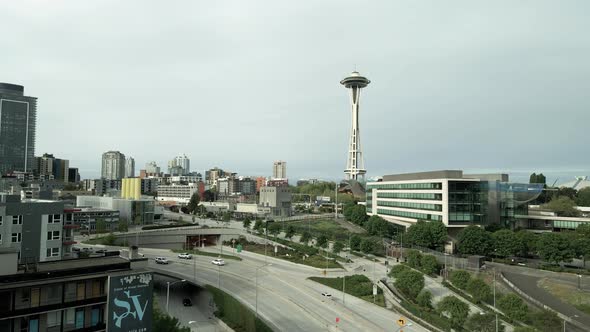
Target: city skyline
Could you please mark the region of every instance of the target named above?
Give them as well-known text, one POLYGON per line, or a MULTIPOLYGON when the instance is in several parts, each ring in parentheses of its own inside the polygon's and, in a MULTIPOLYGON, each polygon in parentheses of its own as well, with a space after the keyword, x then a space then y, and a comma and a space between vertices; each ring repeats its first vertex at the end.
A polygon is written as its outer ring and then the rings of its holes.
POLYGON ((450 169, 514 171, 554 173, 565 183, 564 175, 589 175, 590 157, 585 152, 585 132, 590 116, 585 92, 590 84, 587 60, 590 50, 587 37, 576 32, 588 29, 582 3, 573 5, 536 2, 534 14, 524 5, 469 5, 458 11, 437 3, 401 7, 386 2, 358 7, 327 4, 291 4, 287 7, 257 3, 212 7, 203 12, 172 6, 142 8, 134 25, 124 25, 126 16, 138 7, 134 4, 120 4, 118 14, 113 16, 109 5, 69 5, 36 3, 48 16, 33 15, 29 4, 3 4, 2 22, 24 24, 23 38, 7 37, 2 81, 26 86, 28 94, 39 98, 36 154, 49 151, 70 160, 86 179, 100 175, 100 154, 113 148, 134 156, 138 166, 155 159, 162 168, 174 153, 158 135, 166 132, 180 144, 174 148, 190 155, 194 170, 201 171, 216 165, 245 174, 268 174, 267 162, 278 159, 288 160, 290 178, 342 179, 349 127, 349 105, 338 81, 356 68, 376 83, 367 91, 361 118, 367 177, 418 170, 450 169), (207 147, 207 140, 220 132, 213 119, 220 113, 233 120, 223 123, 224 132, 235 133, 207 147), (354 31, 344 34, 339 27, 342 19, 351 17, 359 23, 354 31), (109 29, 88 23, 84 14, 92 12, 94 19, 107 22, 109 29), (152 44, 152 36, 173 35, 163 46, 152 44), (175 17, 156 24, 149 18, 161 13, 175 17), (52 48, 50 53, 29 51, 29 44, 52 48), (57 144, 74 137, 86 147, 82 151, 74 144, 57 144), (262 131, 243 130, 265 122, 274 124, 262 131), (257 96, 256 107, 244 106, 243 100, 257 96), (153 121, 165 115, 179 121, 153 121), (123 137, 142 137, 141 144, 123 137), (228 24, 217 30, 219 19, 228 24), (391 31, 392 35, 382 36, 378 31, 391 31), (299 19, 287 20, 294 11, 299 19), (69 24, 52 25, 56 19, 69 24), (470 25, 470 34, 463 31, 466 24, 470 25), (348 48, 351 38, 358 46, 348 48), (564 130, 568 135, 552 134, 564 130))

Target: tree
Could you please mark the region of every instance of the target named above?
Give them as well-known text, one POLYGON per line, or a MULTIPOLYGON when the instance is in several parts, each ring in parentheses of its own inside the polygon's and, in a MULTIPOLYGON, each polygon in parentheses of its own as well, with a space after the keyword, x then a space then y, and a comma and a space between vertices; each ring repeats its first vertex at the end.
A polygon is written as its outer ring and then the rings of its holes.
POLYGON ((422 274, 416 271, 410 270, 405 271, 401 272, 394 282, 395 287, 401 292, 412 300, 415 300, 424 287, 424 278, 422 274))
POLYGON ((120 232, 127 232, 128 230, 128 224, 126 220, 122 219, 120 219, 118 223, 117 231, 118 230, 120 232))
POLYGON ((559 196, 554 198, 548 203, 544 204, 543 207, 550 210, 554 212, 559 216, 566 217, 577 217, 581 216, 581 211, 576 208, 575 202, 572 198, 565 196, 559 196))
POLYGON ((590 207, 590 187, 587 187, 580 189, 577 194, 576 201, 576 205, 581 206, 590 207))
POLYGON ((459 329, 462 327, 469 313, 469 306, 458 298, 454 296, 446 296, 438 303, 437 307, 440 312, 445 314, 449 317, 452 327, 459 329))
POLYGON ((534 173, 532 174, 531 174, 529 182, 531 184, 546 184, 546 177, 541 173, 537 175, 538 174, 534 173))
POLYGON ((332 252, 335 254, 339 254, 342 250, 344 248, 344 244, 340 241, 335 241, 332 248, 332 252))
POLYGON ((323 235, 318 236, 316 240, 316 244, 317 246, 322 248, 326 248, 328 244, 328 239, 326 235, 322 234, 323 235))
POLYGON ((516 332, 538 332, 538 330, 529 326, 516 326, 513 331, 516 332))
POLYGON ((223 213, 222 220, 224 222, 229 222, 231 219, 231 212, 227 211, 223 213))
POLYGON ((365 228, 369 234, 370 235, 375 235, 380 236, 382 237, 387 235, 389 230, 389 224, 386 220, 381 217, 377 215, 374 215, 369 218, 365 224, 365 228))
POLYGON ((528 312, 528 306, 520 297, 513 293, 509 293, 500 297, 497 301, 498 308, 506 315, 511 319, 519 321, 523 321, 527 318, 528 312))
POLYGON ((249 229, 251 225, 252 221, 251 222, 250 218, 246 217, 243 221, 243 227, 247 229, 249 229))
POLYGON ((262 220, 256 220, 255 224, 254 225, 253 229, 259 233, 259 234, 263 232, 264 225, 263 224, 262 220))
POLYGON ((467 271, 461 270, 454 270, 451 272, 450 279, 451 283, 456 287, 460 288, 461 289, 466 289, 467 286, 471 278, 471 276, 467 271))
POLYGON ((295 234, 295 229, 293 225, 289 225, 287 228, 286 232, 285 237, 286 238, 290 240, 295 234))
POLYGON ((538 239, 536 234, 526 231, 522 230, 515 233, 517 239, 521 245, 521 249, 520 256, 527 257, 531 253, 536 252, 537 244, 538 239))
POLYGON ((345 204, 343 207, 343 215, 347 221, 352 221, 352 213, 356 204, 345 204))
POLYGON ((403 272, 411 270, 410 269, 407 265, 401 264, 397 264, 392 267, 390 272, 389 275, 395 278, 399 278, 399 277, 403 272))
POLYGON ((311 239, 311 235, 308 231, 304 231, 301 236, 300 238, 300 242, 303 243, 305 243, 307 245, 311 239))
POLYGON ((442 222, 434 221, 429 221, 419 220, 417 223, 409 227, 406 237, 407 237, 409 243, 419 246, 434 249, 441 248, 445 243, 447 239, 447 232, 446 228, 442 222))
POLYGON ((529 318, 532 323, 532 326, 540 331, 545 332, 549 332, 560 331, 562 326, 562 321, 557 315, 557 314, 552 311, 547 310, 543 310, 531 314, 529 318))
POLYGON ((153 331, 164 332, 190 332, 191 330, 190 328, 181 326, 178 318, 174 317, 162 312, 154 304, 153 313, 153 320, 152 325, 153 331))
POLYGON ((268 225, 268 232, 275 237, 281 232, 281 228, 282 228, 280 224, 276 223, 271 223, 269 227, 268 225))
POLYGON ((424 308, 431 309, 432 307, 432 296, 431 292, 426 290, 422 290, 419 294, 416 299, 416 303, 420 306, 424 308))
POLYGON ((470 255, 487 255, 491 250, 493 245, 493 241, 491 235, 482 228, 477 226, 472 225, 465 228, 458 234, 458 251, 463 254, 470 255))
POLYGON ((192 194, 192 195, 189 202, 186 207, 188 212, 188 213, 195 214, 196 214, 198 210, 198 206, 200 202, 200 197, 198 192, 196 192, 192 194))
POLYGON ((360 250, 361 239, 360 236, 359 236, 355 234, 350 237, 350 242, 351 250, 355 250, 356 251, 360 250))
POLYGON ((516 234, 510 230, 505 229, 494 232, 492 236, 494 244, 494 252, 496 256, 503 257, 514 256, 523 251, 524 246, 522 242, 520 242, 516 234))
POLYGON ((476 278, 471 278, 468 282, 466 287, 466 291, 473 296, 473 299, 477 302, 487 302, 493 296, 492 291, 489 285, 485 283, 482 279, 476 278))
POLYGON ((96 229, 97 233, 103 233, 105 232, 107 227, 106 222, 102 219, 98 219, 96 222, 96 229))
POLYGON ((418 269, 421 265, 422 254, 419 251, 415 250, 408 250, 406 256, 407 262, 410 267, 418 269))
POLYGON ((439 263, 438 262, 435 256, 431 255, 423 255, 420 261, 420 270, 426 274, 429 275, 437 275, 440 269, 439 263))
POLYGON ((366 214, 366 209, 364 205, 355 205, 351 214, 351 221, 356 224, 362 227, 368 218, 366 214))
POLYGON ((575 253, 570 242, 562 234, 556 233, 542 233, 539 238, 537 245, 539 254, 542 259, 547 262, 557 264, 560 262, 570 262, 575 255, 575 253))
POLYGON ((373 252, 375 248, 375 244, 373 240, 369 239, 363 239, 360 244, 360 250, 364 253, 368 254, 373 252))
MULTIPOLYGON (((479 313, 475 313, 468 318, 464 326, 467 331, 490 332, 496 332, 496 318, 494 314, 488 313, 483 314, 479 313)), ((501 332, 505 331, 505 326, 499 322, 497 331, 501 331, 501 332)))

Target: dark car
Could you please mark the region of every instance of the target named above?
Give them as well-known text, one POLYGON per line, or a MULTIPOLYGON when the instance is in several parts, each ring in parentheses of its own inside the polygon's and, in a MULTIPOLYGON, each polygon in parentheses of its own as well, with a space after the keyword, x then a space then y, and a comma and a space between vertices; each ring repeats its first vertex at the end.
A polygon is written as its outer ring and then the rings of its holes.
POLYGON ((188 298, 184 298, 183 301, 183 305, 186 306, 192 306, 192 301, 188 298))

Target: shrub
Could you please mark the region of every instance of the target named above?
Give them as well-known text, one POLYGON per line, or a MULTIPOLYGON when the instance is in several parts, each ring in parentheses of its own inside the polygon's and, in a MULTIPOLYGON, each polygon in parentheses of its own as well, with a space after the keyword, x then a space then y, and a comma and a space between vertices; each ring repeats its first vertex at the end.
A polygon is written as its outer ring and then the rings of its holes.
POLYGON ((503 296, 497 300, 498 308, 511 319, 522 321, 526 319, 528 312, 528 307, 524 301, 518 296, 515 294, 511 293, 503 296))
POLYGON ((462 270, 453 270, 450 276, 450 280, 453 285, 461 289, 466 289, 468 283, 471 278, 470 274, 466 271, 462 270))
POLYGON ((420 261, 420 270, 424 272, 425 274, 430 275, 437 275, 440 269, 440 267, 437 260, 435 256, 431 255, 423 255, 420 261))
POLYGON ((491 288, 481 279, 477 278, 471 278, 468 282, 466 287, 466 291, 471 294, 476 302, 486 302, 493 296, 491 288))
MULTIPOLYGON (((482 314, 476 313, 468 317, 464 327, 467 331, 490 332, 496 332, 496 315, 491 313, 482 314)), ((497 332, 504 332, 505 328, 503 324, 499 323, 497 332)))
POLYGON ((390 275, 391 276, 395 278, 399 278, 400 274, 403 272, 410 270, 411 269, 407 266, 402 264, 397 264, 399 265, 396 265, 391 268, 390 275))
POLYGON ((409 250, 407 253, 407 257, 406 255, 408 265, 413 268, 419 269, 421 265, 421 262, 422 254, 416 250, 409 250))
POLYGON ((420 306, 424 308, 431 309, 432 307, 432 296, 431 292, 426 290, 422 290, 419 294, 416 299, 416 303, 420 306))
POLYGON ((416 271, 410 270, 402 272, 396 280, 394 284, 397 289, 412 300, 415 300, 420 292, 424 287, 424 278, 422 274, 416 271))
POLYGON ((459 329, 463 326, 464 323, 467 318, 469 311, 469 306, 458 298, 454 296, 446 296, 438 303, 437 308, 441 313, 445 313, 450 318, 451 324, 454 328, 459 329))

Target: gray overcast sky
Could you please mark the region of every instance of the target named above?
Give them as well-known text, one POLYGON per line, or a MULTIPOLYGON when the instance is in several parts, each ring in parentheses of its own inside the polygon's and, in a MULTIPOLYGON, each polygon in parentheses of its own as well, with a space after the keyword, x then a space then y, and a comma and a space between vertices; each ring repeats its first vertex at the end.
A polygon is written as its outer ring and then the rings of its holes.
POLYGON ((536 171, 590 175, 588 138, 590 118, 590 28, 589 1, 210 1, 4 1, 0 6, 1 45, 0 81, 25 85, 25 93, 39 98, 38 111, 37 155, 50 151, 80 168, 83 177, 99 176, 101 153, 113 148, 135 158, 137 170, 153 159, 162 166, 177 153, 187 153, 195 170, 218 166, 247 175, 270 175, 273 159, 287 160, 289 177, 342 178, 345 165, 350 123, 348 96, 339 81, 355 68, 372 80, 361 101, 361 136, 369 177, 396 172, 454 168, 478 171, 484 169, 526 173, 536 171))

